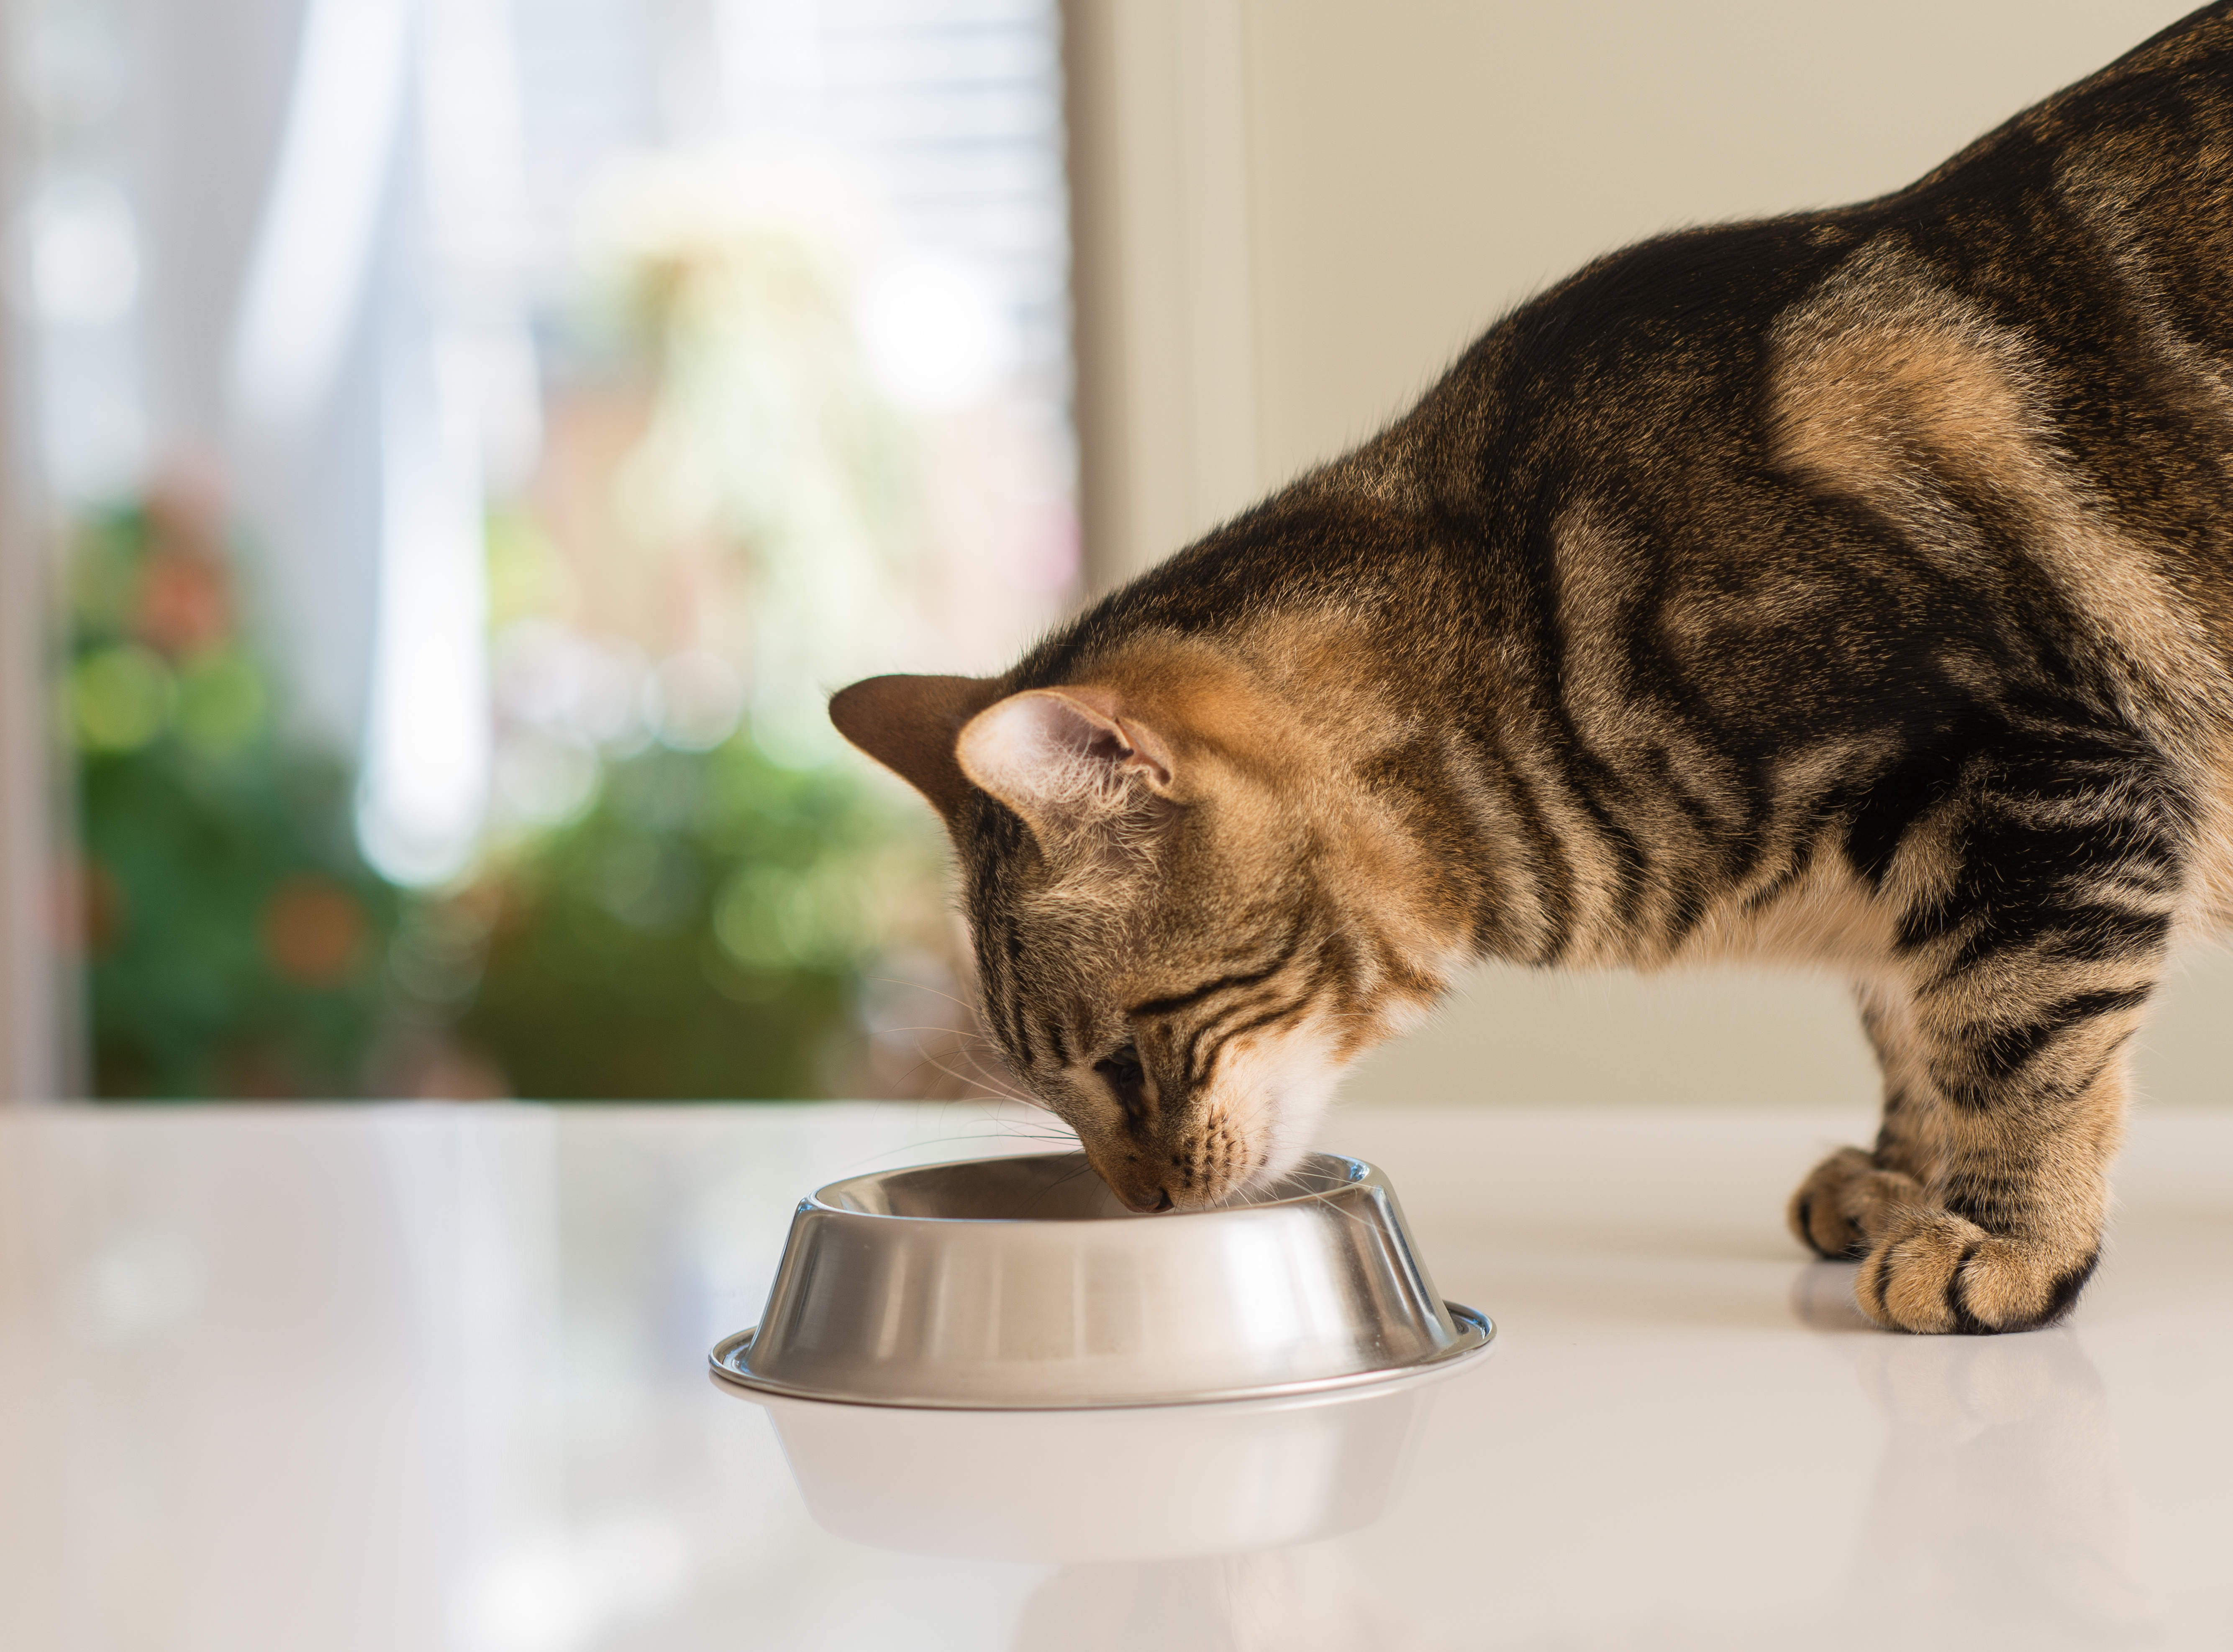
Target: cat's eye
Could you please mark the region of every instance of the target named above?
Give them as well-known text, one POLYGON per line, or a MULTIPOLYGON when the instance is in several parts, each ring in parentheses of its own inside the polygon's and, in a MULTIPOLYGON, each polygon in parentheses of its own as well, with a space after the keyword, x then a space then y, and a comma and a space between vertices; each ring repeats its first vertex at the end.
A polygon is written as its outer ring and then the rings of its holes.
POLYGON ((1128 1044, 1093 1063, 1093 1070, 1105 1082, 1130 1119, 1136 1120, 1143 1116, 1146 1109, 1144 1068, 1135 1044, 1128 1044))

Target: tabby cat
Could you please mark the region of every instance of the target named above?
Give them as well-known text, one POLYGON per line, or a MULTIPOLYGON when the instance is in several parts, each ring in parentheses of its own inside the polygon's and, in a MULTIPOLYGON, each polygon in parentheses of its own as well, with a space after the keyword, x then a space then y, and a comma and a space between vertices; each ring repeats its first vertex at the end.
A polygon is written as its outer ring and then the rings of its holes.
POLYGON ((1092 607, 998 679, 878 677, 834 697, 836 725, 939 808, 956 845, 988 1026, 1018 1076, 1077 1130, 1096 1167, 1133 1209, 1200 1206, 1281 1172, 1304 1148, 1342 1064, 1421 1018, 1470 960, 1655 969, 1744 956, 1825 966, 1851 979, 1885 1078, 1881 1134, 1816 1167, 1791 1200, 1790 1226, 1821 1256, 1857 1258, 1859 1304, 1883 1325, 1924 1332, 2021 1330, 2063 1316, 2095 1267, 2126 1091, 2123 1056, 2173 943, 2233 915, 2233 5, 2214 4, 1987 136, 1910 188, 1857 206, 1667 235, 1600 259, 1498 322, 1407 415, 1092 607))

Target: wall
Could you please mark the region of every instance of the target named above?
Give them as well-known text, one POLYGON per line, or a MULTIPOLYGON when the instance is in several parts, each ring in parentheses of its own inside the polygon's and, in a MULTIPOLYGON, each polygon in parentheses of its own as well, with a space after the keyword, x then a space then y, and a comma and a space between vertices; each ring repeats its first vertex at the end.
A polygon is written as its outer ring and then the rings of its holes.
POLYGON ((0 1105, 53 1099, 65 1089, 62 970, 54 951, 57 898, 49 862, 53 833, 50 739, 42 717, 45 625, 49 608, 39 539, 11 483, 0 481, 0 1105))
MULTIPOLYGON (((53 1100, 71 1087, 66 1031, 72 998, 67 972, 54 946, 65 913, 51 865, 51 848, 57 833, 51 726, 43 713, 47 633, 53 597, 36 513, 23 482, 28 452, 14 428, 19 396, 0 398, 0 1106, 53 1100)), ((0 384, 6 383, 23 338, 15 317, 0 310, 0 384)), ((12 205, 20 191, 17 144, 0 146, 0 201, 12 205)), ((7 84, 12 63, 0 58, 0 84, 7 84)))
MULTIPOLYGON (((1598 252, 1676 224, 1856 199, 1900 185, 2029 102, 2106 62, 2189 9, 2177 0, 1889 0, 1865 8, 1776 0, 1542 5, 1429 0, 1075 0, 1069 9, 1079 180, 1078 242, 1088 549, 1104 579, 1144 566, 1263 490, 1375 429, 1513 302, 1598 252)), ((1367 1060, 1346 1089, 1351 1100, 1846 1101, 1872 1096, 1875 1077, 1841 985, 1826 980, 1736 972, 1673 979, 1550 977, 1505 969, 1480 971, 1431 1028, 1367 1060)), ((2171 1102, 2224 1100, 2233 1054, 2233 965, 2205 958, 2170 986, 2139 1059, 2144 1090, 2171 1102)))

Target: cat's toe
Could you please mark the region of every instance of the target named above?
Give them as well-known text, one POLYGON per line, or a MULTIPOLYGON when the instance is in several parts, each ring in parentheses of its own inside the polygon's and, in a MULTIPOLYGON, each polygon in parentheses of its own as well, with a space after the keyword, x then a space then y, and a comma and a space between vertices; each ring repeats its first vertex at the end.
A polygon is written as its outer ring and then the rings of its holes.
POLYGON ((1794 1235, 1820 1255, 1828 1259, 1858 1259, 1868 1253, 1872 1234, 1883 1226, 1891 1211, 1921 1200, 1921 1188, 1911 1177, 1879 1168, 1872 1156, 1859 1148, 1846 1148, 1818 1165, 1792 1196, 1787 1216, 1794 1235))
POLYGON ((1888 1328, 1919 1333, 1989 1334, 2031 1330, 2053 1324, 2068 1311, 2095 1265, 2099 1252, 2090 1245, 2081 1249, 1991 1234, 1976 1225, 1943 1210, 1911 1210, 1890 1226, 1869 1251, 1854 1282, 1855 1302, 1865 1314, 1888 1328))

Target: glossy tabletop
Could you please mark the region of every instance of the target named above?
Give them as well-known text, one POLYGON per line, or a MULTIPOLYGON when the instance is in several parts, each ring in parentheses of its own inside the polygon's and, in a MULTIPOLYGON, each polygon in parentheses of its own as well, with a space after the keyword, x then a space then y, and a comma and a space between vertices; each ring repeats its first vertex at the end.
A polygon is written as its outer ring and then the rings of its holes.
POLYGON ((2121 1167, 2115 1240, 2077 1317, 2059 1330, 1994 1340, 1898 1338, 1865 1327, 1846 1303, 1850 1269, 1804 1261, 1781 1227, 1782 1200, 1821 1150, 1865 1134, 1867 1119, 1800 1111, 1337 1112, 1323 1141, 1390 1174, 1440 1290, 1496 1317, 1496 1356, 1366 1411, 1045 1414, 1006 1431, 826 1407, 786 1420, 707 1378, 706 1348, 757 1317, 797 1199, 834 1178, 916 1160, 1043 1148, 1045 1129, 976 1107, 571 1109, 503 1108, 53 1112, 0 1116, 0 1644, 51 1652, 589 1652, 589 1649, 1279 1649, 2204 1648, 2233 1644, 2233 1115, 2143 1113, 2121 1167))

